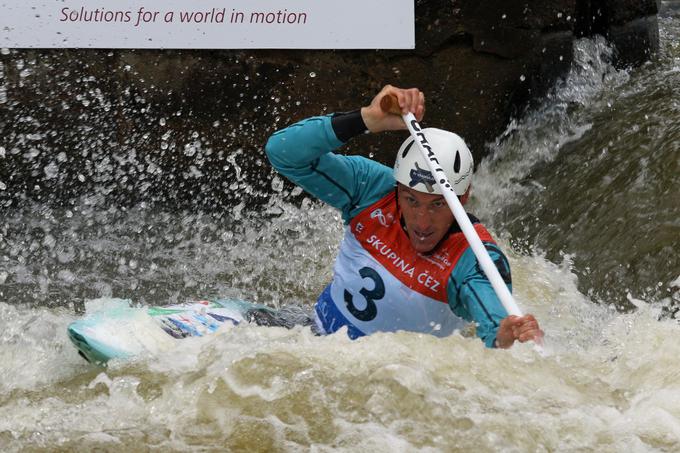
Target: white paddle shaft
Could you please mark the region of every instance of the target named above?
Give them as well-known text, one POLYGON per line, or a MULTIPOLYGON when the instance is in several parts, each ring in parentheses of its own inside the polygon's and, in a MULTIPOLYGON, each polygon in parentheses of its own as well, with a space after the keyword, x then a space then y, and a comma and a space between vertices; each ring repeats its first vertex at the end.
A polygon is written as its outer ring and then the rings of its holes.
POLYGON ((523 316, 509 290, 479 237, 445 173, 434 157, 431 151, 426 150, 425 145, 430 146, 421 130, 421 128, 413 114, 409 113, 402 115, 405 123, 418 148, 424 157, 431 173, 440 189, 458 224, 474 253, 483 271, 487 277, 499 299, 509 315, 523 316))

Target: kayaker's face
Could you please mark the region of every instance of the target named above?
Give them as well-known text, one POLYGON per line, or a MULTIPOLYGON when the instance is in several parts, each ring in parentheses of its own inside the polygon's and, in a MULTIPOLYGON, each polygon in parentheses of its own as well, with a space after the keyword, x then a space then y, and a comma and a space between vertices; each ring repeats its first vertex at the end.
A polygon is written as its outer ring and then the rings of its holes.
POLYGON ((454 221, 454 217, 443 195, 422 193, 399 183, 398 190, 398 200, 406 230, 411 244, 416 251, 422 253, 427 253, 433 250, 434 248, 446 234, 454 221))

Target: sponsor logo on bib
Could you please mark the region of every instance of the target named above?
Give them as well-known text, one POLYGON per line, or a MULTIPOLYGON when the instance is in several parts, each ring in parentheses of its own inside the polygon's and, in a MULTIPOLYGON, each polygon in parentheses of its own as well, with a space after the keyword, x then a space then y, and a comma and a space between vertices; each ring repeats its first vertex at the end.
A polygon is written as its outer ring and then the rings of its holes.
POLYGON ((381 209, 378 208, 371 212, 370 217, 372 219, 377 219, 380 224, 385 227, 389 227, 394 221, 394 216, 390 213, 386 216, 381 209))

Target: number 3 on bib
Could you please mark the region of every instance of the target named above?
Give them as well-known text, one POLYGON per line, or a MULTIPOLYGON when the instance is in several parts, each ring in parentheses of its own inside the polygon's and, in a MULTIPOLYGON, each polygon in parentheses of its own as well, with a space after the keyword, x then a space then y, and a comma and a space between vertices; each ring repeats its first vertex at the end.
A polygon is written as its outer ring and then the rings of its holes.
POLYGON ((379 274, 373 269, 369 267, 364 267, 358 271, 362 278, 368 278, 372 280, 374 284, 374 288, 370 290, 364 287, 358 292, 366 299, 366 307, 362 310, 358 309, 354 304, 353 300, 353 296, 346 288, 344 291, 344 300, 350 313, 359 320, 364 321, 371 321, 377 316, 377 309, 375 301, 382 299, 385 295, 385 286, 383 281, 379 274))

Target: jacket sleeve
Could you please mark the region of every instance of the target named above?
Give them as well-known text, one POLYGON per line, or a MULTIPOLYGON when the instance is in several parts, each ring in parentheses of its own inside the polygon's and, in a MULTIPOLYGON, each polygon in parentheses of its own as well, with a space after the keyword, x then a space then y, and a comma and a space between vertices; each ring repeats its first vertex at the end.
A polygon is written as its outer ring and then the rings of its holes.
MULTIPOLYGON (((468 248, 461 257, 450 277, 447 289, 449 304, 454 313, 458 316, 468 321, 473 321, 477 324, 476 332, 479 338, 484 342, 487 347, 494 347, 497 331, 501 320, 509 316, 495 292, 490 282, 480 267, 472 250, 468 248)), ((486 248, 509 289, 512 291, 510 268, 506 257, 494 243, 485 243, 486 248)))
POLYGON ((313 196, 342 211, 343 219, 347 222, 360 211, 374 203, 392 189, 395 184, 391 169, 379 163, 360 156, 343 156, 332 152, 344 144, 338 137, 332 123, 332 116, 321 116, 306 119, 275 132, 269 139, 265 148, 266 153, 272 165, 278 172, 313 196))

